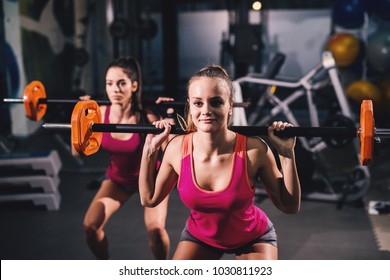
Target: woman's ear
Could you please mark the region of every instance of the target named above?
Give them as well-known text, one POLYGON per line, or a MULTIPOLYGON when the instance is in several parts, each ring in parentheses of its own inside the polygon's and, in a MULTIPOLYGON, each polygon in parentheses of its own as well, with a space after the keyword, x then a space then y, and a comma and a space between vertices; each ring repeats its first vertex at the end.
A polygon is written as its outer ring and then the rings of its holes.
POLYGON ((132 92, 136 92, 138 89, 138 83, 139 82, 135 81, 133 82, 132 83, 132 92))

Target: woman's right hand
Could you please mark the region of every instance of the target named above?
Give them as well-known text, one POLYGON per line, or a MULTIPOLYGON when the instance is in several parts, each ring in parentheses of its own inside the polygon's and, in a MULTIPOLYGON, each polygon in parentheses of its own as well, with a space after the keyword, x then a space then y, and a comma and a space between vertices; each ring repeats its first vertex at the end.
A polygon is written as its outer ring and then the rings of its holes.
POLYGON ((154 124, 156 128, 164 129, 163 133, 157 134, 149 134, 146 136, 144 148, 147 152, 148 157, 149 156, 158 150, 162 145, 168 138, 171 130, 171 125, 165 120, 161 120, 153 122, 153 126, 154 124))

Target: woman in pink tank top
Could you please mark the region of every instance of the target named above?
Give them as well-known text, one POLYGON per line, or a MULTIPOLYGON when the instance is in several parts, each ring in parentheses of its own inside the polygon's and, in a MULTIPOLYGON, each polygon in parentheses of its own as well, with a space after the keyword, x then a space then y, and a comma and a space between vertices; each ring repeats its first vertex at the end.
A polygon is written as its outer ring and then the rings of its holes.
POLYGON ((230 77, 222 67, 212 65, 202 69, 191 78, 188 85, 188 108, 186 126, 187 135, 178 136, 171 140, 166 148, 161 166, 156 177, 154 168, 157 158, 157 150, 169 135, 171 127, 166 121, 158 121, 154 123, 156 127, 163 128, 164 132, 158 135, 147 135, 143 150, 139 180, 140 195, 142 206, 153 207, 159 205, 176 185, 183 203, 191 210, 179 243, 172 259, 220 259, 224 253, 234 253, 237 259, 278 259, 278 254, 275 229, 265 213, 254 204, 254 193, 257 180, 260 179, 265 187, 268 195, 276 207, 285 213, 297 213, 300 207, 301 191, 295 161, 295 138, 280 139, 274 135, 274 130, 282 130, 292 125, 284 122, 273 122, 268 129, 268 137, 278 155, 280 166, 279 170, 275 156, 266 142, 259 138, 240 135, 230 130, 228 126, 232 112, 233 98, 233 87, 230 77))
MULTIPOLYGON (((102 148, 109 153, 110 161, 106 173, 106 177, 92 201, 86 213, 83 224, 85 240, 91 251, 97 259, 109 259, 108 240, 104 228, 113 214, 118 211, 129 198, 138 191, 138 177, 144 137, 140 134, 118 133, 103 133, 102 148)), ((150 123, 161 118, 150 110, 143 109, 141 102, 141 72, 138 62, 133 58, 128 57, 117 59, 111 62, 106 69, 106 92, 112 105, 100 107, 104 123, 129 124, 150 123)), ((157 208, 145 208, 144 218, 146 229, 149 235, 149 245, 155 259, 167 259, 169 254, 170 242, 165 226, 167 212, 168 198, 167 196, 157 208)), ((173 99, 171 98, 159 98, 156 103, 173 99)))

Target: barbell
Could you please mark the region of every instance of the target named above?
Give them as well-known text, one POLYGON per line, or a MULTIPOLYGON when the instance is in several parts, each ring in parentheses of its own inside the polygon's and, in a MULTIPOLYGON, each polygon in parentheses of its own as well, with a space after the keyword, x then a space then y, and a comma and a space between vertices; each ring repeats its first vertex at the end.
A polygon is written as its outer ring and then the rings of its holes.
MULTIPOLYGON (((25 113, 26 117, 34 121, 38 121, 42 119, 46 113, 47 109, 47 104, 52 103, 56 103, 63 104, 70 103, 75 104, 81 100, 75 99, 48 99, 46 96, 46 91, 44 85, 39 81, 32 81, 26 86, 23 94, 23 98, 4 98, 3 101, 5 103, 24 103, 25 113)), ((154 102, 148 101, 143 105, 156 106, 161 106, 179 108, 185 106, 185 102, 179 101, 164 101, 156 105, 154 102)), ((236 107, 246 108, 249 106, 249 102, 242 102, 240 103, 234 103, 233 106, 236 107)), ((101 105, 109 105, 112 103, 108 100, 96 100, 97 103, 101 105)))
MULTIPOLYGON (((71 129, 71 137, 72 145, 79 154, 84 155, 90 155, 96 153, 100 147, 103 132, 127 133, 141 133, 158 134, 164 131, 152 125, 118 124, 102 124, 101 111, 96 101, 89 100, 87 101, 79 101, 73 109, 71 119, 71 124, 49 123, 43 124, 44 129, 71 129)), ((320 137, 327 138, 331 137, 354 138, 359 138, 360 142, 360 161, 362 165, 367 165, 371 162, 373 155, 374 137, 389 137, 390 133, 390 129, 379 129, 374 127, 374 120, 373 105, 371 100, 364 100, 361 105, 360 120, 360 128, 346 127, 289 127, 282 131, 275 131, 275 135, 282 137, 320 137)), ((231 130, 247 136, 266 136, 268 133, 268 128, 264 126, 231 126, 231 130)), ((178 126, 172 126, 171 130, 171 134, 185 134, 186 132, 178 126)))

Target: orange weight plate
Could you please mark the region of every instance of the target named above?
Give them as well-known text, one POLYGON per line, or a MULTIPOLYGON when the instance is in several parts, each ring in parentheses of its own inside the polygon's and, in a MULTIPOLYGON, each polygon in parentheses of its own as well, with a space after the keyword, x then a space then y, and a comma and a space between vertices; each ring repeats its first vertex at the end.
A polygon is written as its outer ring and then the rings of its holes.
POLYGON ((71 121, 71 136, 72 144, 75 149, 79 154, 87 156, 96 153, 99 149, 101 144, 102 138, 102 132, 93 132, 92 129, 93 124, 97 123, 101 123, 102 119, 100 109, 96 101, 89 100, 87 101, 79 101, 74 108, 72 112, 71 121))
POLYGON ((24 91, 23 100, 24 105, 26 114, 26 117, 34 121, 38 121, 42 119, 46 112, 47 108, 47 104, 41 103, 39 99, 46 99, 46 94, 44 86, 40 81, 33 81, 27 85, 24 91))
POLYGON ((360 122, 360 163, 363 165, 368 165, 371 161, 373 157, 374 133, 374 121, 373 104, 371 100, 363 100, 362 105, 361 103, 360 122))

